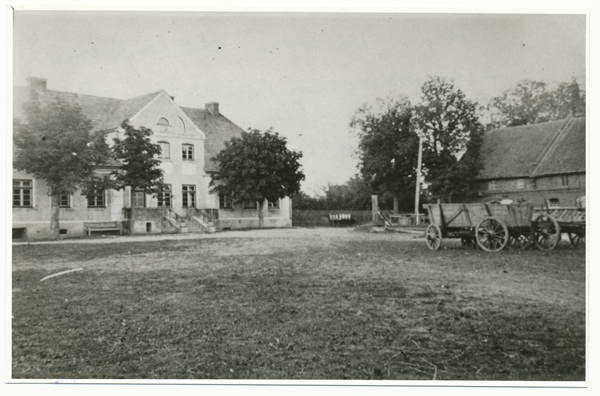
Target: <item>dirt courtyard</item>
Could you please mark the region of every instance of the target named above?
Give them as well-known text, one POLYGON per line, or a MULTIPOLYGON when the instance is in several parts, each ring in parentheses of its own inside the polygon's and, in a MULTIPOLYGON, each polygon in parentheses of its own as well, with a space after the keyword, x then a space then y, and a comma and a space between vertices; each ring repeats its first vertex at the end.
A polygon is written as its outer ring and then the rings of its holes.
POLYGON ((429 251, 421 234, 360 232, 349 228, 299 228, 224 232, 208 235, 184 235, 111 237, 13 245, 13 319, 12 378, 187 379, 287 379, 585 381, 586 280, 585 251, 561 244, 552 252, 506 250, 495 254, 461 248, 459 241, 445 241, 441 251, 429 251), (45 277, 61 271, 83 269, 40 282, 45 277))

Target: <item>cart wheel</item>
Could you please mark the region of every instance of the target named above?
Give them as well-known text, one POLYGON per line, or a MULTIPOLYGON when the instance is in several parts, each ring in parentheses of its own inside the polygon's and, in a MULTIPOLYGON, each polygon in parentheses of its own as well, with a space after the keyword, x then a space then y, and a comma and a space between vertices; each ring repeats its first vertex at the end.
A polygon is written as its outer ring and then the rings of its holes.
POLYGON ((522 250, 526 248, 532 244, 533 240, 527 235, 522 234, 517 236, 512 236, 512 235, 509 237, 508 246, 509 247, 513 249, 522 250))
POLYGON ((477 248, 477 244, 474 237, 461 237, 461 244, 464 248, 471 249, 475 249, 477 248))
POLYGON ((568 234, 571 245, 575 248, 578 248, 580 244, 584 244, 585 242, 585 236, 579 233, 571 232, 568 233, 568 234))
POLYGON ((437 250, 441 247, 442 241, 442 233, 440 227, 434 224, 430 224, 426 230, 426 242, 428 246, 431 250, 437 250))
POLYGON ((536 246, 542 250, 552 250, 557 246, 561 238, 560 228, 558 222, 550 215, 542 214, 534 220, 533 224, 534 240, 536 246))
POLYGON ((509 234, 506 225, 500 220, 494 217, 490 217, 483 220, 476 228, 476 238, 478 246, 484 250, 490 252, 497 252, 503 249, 508 244, 509 234))

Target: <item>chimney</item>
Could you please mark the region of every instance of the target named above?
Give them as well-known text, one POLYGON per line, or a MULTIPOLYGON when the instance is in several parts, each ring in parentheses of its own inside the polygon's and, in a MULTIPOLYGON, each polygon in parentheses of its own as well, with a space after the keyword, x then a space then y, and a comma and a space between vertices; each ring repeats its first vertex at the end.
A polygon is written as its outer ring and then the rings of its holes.
POLYGON ((47 88, 47 79, 34 77, 28 77, 28 87, 31 89, 38 91, 45 91, 47 88))
POLYGON ((219 116, 219 104, 216 102, 205 103, 205 108, 215 117, 219 116))

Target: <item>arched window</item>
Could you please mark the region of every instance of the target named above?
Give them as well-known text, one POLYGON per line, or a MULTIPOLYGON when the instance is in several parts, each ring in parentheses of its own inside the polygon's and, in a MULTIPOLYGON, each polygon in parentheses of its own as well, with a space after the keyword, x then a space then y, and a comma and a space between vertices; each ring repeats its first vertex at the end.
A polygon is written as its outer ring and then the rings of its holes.
POLYGON ((170 126, 170 124, 168 120, 164 117, 160 117, 157 123, 157 125, 164 126, 170 126))

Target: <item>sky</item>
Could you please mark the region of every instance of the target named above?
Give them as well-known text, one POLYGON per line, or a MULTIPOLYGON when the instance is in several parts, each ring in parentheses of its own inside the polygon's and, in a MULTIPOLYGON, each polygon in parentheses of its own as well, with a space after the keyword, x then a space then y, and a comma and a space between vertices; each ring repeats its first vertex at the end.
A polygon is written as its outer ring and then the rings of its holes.
POLYGON ((376 98, 407 96, 414 103, 419 102, 421 85, 431 76, 440 76, 451 80, 471 100, 484 104, 524 79, 542 80, 550 83, 577 80, 586 85, 586 14, 484 14, 371 12, 367 13, 243 12, 38 11, 15 11, 13 34, 13 84, 24 87, 28 76, 47 78, 48 89, 124 99, 163 89, 181 106, 203 108, 205 103, 219 101, 221 112, 241 128, 272 129, 288 139, 288 148, 303 152, 302 165, 306 177, 301 190, 312 195, 321 193, 328 184, 342 184, 358 172, 355 151, 359 140, 349 125, 353 115, 362 105, 376 102, 376 98))

